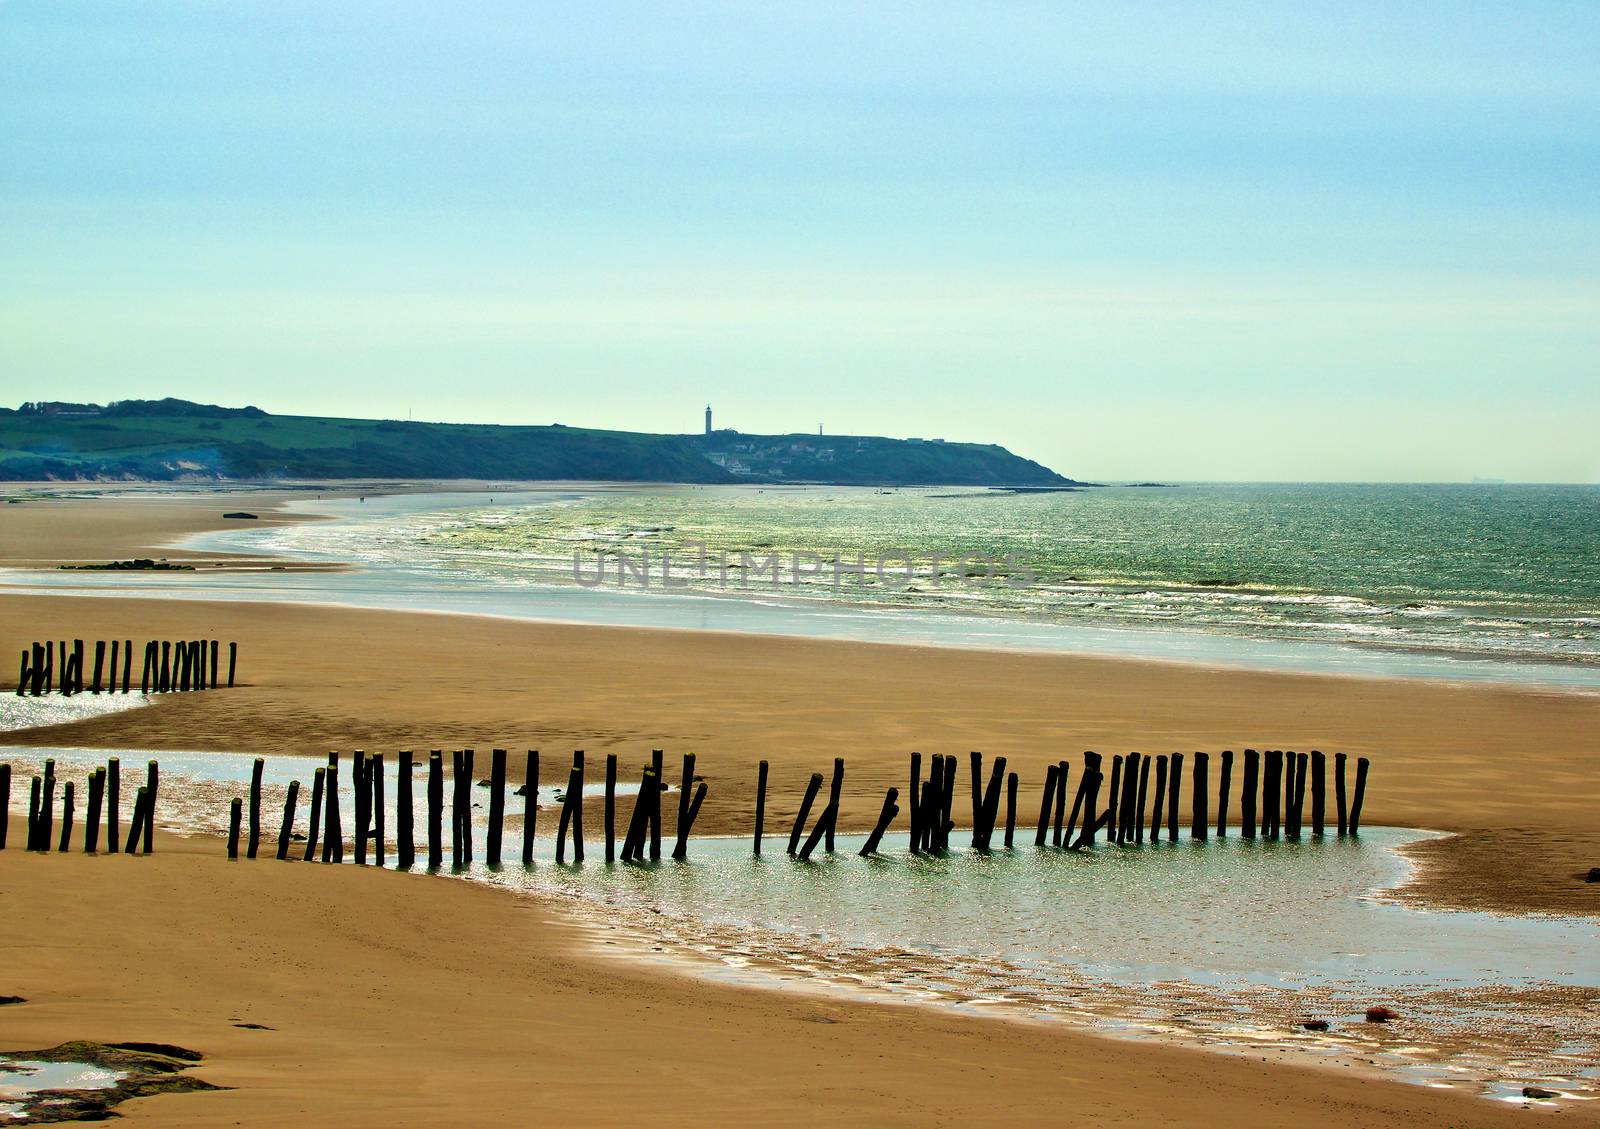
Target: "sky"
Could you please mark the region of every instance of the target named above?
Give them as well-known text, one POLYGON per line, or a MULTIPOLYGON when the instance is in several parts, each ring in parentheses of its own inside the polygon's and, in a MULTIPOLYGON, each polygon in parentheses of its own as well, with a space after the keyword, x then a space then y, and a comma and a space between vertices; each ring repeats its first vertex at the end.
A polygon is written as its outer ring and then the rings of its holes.
POLYGON ((290 413, 695 431, 709 401, 721 427, 994 441, 1079 479, 1600 481, 1600 6, 1592 3, 801 3, 169 3, 0 0, 0 402, 177 397, 290 413))

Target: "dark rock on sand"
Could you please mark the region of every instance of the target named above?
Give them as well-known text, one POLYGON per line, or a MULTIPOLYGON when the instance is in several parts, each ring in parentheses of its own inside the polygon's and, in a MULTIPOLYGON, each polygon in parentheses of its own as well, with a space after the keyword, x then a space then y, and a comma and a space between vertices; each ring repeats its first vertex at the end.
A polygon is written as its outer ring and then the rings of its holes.
POLYGON ((1399 1013, 1385 1006, 1376 1006, 1366 1009, 1365 1018, 1368 1023, 1385 1023, 1400 1018, 1399 1013))
POLYGON ((0 995, 0 1006, 18 1004, 26 1002, 25 998, 19 996, 5 995, 0 995))
POLYGON ((1600 883, 1600 867, 1594 867, 1589 870, 1584 880, 1588 883, 1600 883))
POLYGON ((101 1044, 89 1041, 71 1041, 47 1049, 10 1052, 0 1056, 0 1062, 33 1061, 80 1063, 119 1073, 123 1075, 114 1086, 98 1089, 64 1089, 43 1090, 12 1100, 22 1123, 36 1124, 116 1118, 114 1107, 126 1100, 158 1094, 216 1090, 224 1088, 183 1073, 203 1058, 198 1052, 168 1044, 154 1043, 101 1044))
POLYGON ((1523 1088, 1521 1092, 1524 1097, 1538 1100, 1547 1100, 1556 1098, 1560 1096, 1558 1092, 1539 1087, 1532 1086, 1528 1086, 1523 1088))
POLYGON ((1322 1032, 1330 1029, 1330 1024, 1327 1020, 1315 1019, 1302 1022, 1300 1026, 1306 1030, 1322 1032))

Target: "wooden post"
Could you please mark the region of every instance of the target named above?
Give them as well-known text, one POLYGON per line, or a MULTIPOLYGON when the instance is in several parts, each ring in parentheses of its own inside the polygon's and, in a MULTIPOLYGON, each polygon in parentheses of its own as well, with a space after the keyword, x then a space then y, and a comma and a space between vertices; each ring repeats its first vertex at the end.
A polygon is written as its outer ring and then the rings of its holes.
POLYGON ((957 765, 956 758, 951 756, 946 758, 944 766, 945 774, 941 791, 942 807, 942 818, 939 826, 940 832, 939 848, 942 853, 949 850, 949 834, 953 828, 952 813, 957 765))
POLYGON ((103 689, 103 675, 106 656, 106 640, 96 640, 94 650, 93 672, 92 673, 91 692, 96 695, 100 694, 103 689))
POLYGON ((157 645, 153 640, 146 643, 141 677, 141 693, 146 694, 150 693, 155 671, 155 649, 157 645))
MULTIPOLYGON (((564 864, 567 838, 572 819, 572 814, 577 802, 575 798, 581 785, 581 770, 575 762, 569 772, 568 782, 563 797, 563 803, 559 819, 556 847, 556 864, 564 864)), ((582 860, 577 858, 575 849, 575 863, 582 860)))
POLYGON ((1169 840, 1175 843, 1179 841, 1179 816, 1182 787, 1184 754, 1175 751, 1171 756, 1168 785, 1167 827, 1169 840))
POLYGON ((685 861, 687 856, 687 844, 690 832, 707 792, 707 785, 704 781, 697 783, 693 800, 686 811, 685 819, 679 829, 677 842, 673 856, 676 861, 685 861))
MULTIPOLYGON (((88 806, 85 821, 85 853, 97 853, 100 830, 100 818, 104 795, 105 774, 103 768, 95 768, 88 777, 88 806)), ((9 770, 7 766, 0 766, 0 775, 5 776, 4 787, 0 789, 0 804, 8 800, 9 786, 9 770)), ((4 835, 3 818, 0 818, 0 847, 4 847, 4 835)))
POLYGON ((943 811, 944 803, 942 794, 945 780, 945 755, 935 753, 930 758, 930 771, 929 778, 922 791, 924 803, 924 817, 923 821, 924 847, 930 853, 940 852, 940 834, 943 824, 943 811))
POLYGON ((637 795, 620 859, 625 863, 642 861, 645 852, 648 835, 652 792, 659 796, 659 790, 653 766, 647 766, 643 771, 640 788, 637 795))
POLYGON ((428 865, 431 870, 438 870, 442 864, 442 814, 443 802, 442 755, 440 750, 433 750, 429 757, 429 772, 427 788, 428 822, 428 865))
POLYGON ((132 639, 124 639, 123 658, 122 693, 130 693, 131 662, 132 652, 132 639))
POLYGON ((1273 840, 1278 839, 1280 794, 1279 787, 1282 773, 1283 753, 1279 750, 1266 750, 1262 776, 1261 834, 1264 839, 1273 840))
POLYGON ((160 659, 158 683, 158 690, 163 693, 170 692, 172 685, 171 644, 170 640, 163 640, 160 644, 160 659))
POLYGON ((342 818, 339 805, 338 776, 338 753, 330 753, 325 773, 324 808, 324 837, 321 860, 325 863, 342 863, 344 854, 342 830, 342 818))
POLYGON ((253 859, 257 857, 261 828, 261 798, 264 758, 258 757, 253 761, 251 780, 249 812, 249 830, 247 852, 247 857, 253 859))
POLYGON ((798 858, 802 861, 808 861, 819 841, 830 826, 835 822, 838 808, 830 803, 824 810, 798 854, 798 858))
MULTIPOLYGON (((1095 846, 1097 832, 1102 822, 1099 816, 1099 794, 1103 777, 1101 772, 1094 768, 1086 767, 1084 775, 1080 782, 1078 796, 1081 801, 1082 821, 1082 829, 1075 843, 1071 844, 1073 849, 1091 848, 1095 846)), ((1075 810, 1081 806, 1075 800, 1075 810)))
POLYGON ((235 684, 235 676, 237 656, 237 642, 229 642, 229 655, 227 681, 227 686, 232 689, 235 684))
POLYGON ((489 821, 486 845, 486 862, 490 868, 499 868, 501 861, 502 829, 504 813, 504 793, 506 769, 506 749, 492 749, 491 758, 489 821))
POLYGON ((1295 757, 1295 769, 1293 803, 1293 829, 1295 837, 1299 838, 1302 830, 1304 803, 1306 792, 1306 780, 1308 772, 1308 754, 1299 752, 1295 757))
POLYGON ((356 865, 366 865, 371 823, 371 788, 370 777, 371 771, 369 758, 363 750, 357 749, 352 752, 353 829, 352 840, 356 865))
POLYGON ((1150 841, 1153 843, 1160 842, 1168 775, 1168 756, 1161 755, 1156 758, 1156 777, 1152 815, 1150 825, 1150 841))
POLYGON ((317 857, 317 848, 322 820, 322 814, 326 768, 319 767, 314 771, 311 803, 308 815, 308 830, 303 857, 304 861, 315 861, 317 857))
POLYGON ((1253 749, 1245 749, 1244 754, 1244 765, 1240 799, 1241 812, 1240 817, 1240 832, 1245 839, 1254 840, 1256 836, 1256 801, 1260 762, 1259 752, 1253 749))
MULTIPOLYGON (((683 754, 682 763, 682 771, 676 824, 679 844, 683 843, 683 833, 682 828, 688 819, 689 804, 693 793, 694 771, 697 755, 691 752, 683 754)), ((679 857, 675 846, 673 857, 677 859, 679 857)))
POLYGON ((159 768, 157 760, 150 760, 147 765, 147 782, 145 790, 145 810, 143 826, 143 853, 148 856, 153 850, 153 832, 154 816, 159 790, 159 768))
POLYGON ((975 835, 981 830, 980 849, 986 852, 991 849, 993 830, 998 814, 1002 784, 1005 776, 1006 757, 996 757, 992 766, 990 778, 982 798, 978 813, 978 824, 975 830, 975 835))
POLYGON ((0 850, 5 849, 7 841, 9 824, 9 807, 11 795, 11 777, 12 773, 10 764, 0 764, 0 850))
POLYGON ((473 790, 475 783, 475 774, 474 770, 475 750, 471 748, 462 750, 463 762, 465 771, 462 792, 461 831, 463 855, 465 864, 469 866, 474 860, 474 831, 472 822, 473 790))
POLYGON ((525 778, 523 788, 523 819, 522 862, 525 867, 533 864, 533 844, 536 837, 540 767, 538 750, 528 750, 525 767, 525 778))
POLYGON ((49 852, 53 832, 55 795, 55 761, 47 758, 44 764, 41 796, 40 819, 41 832, 37 851, 49 852))
POLYGON ((1295 823, 1294 800, 1296 771, 1297 767, 1296 754, 1292 751, 1286 751, 1284 755, 1284 774, 1282 780, 1283 792, 1282 825, 1285 838, 1298 838, 1298 829, 1295 823))
POLYGON ((1036 830, 1035 846, 1041 847, 1045 846, 1047 831, 1049 826, 1056 789, 1057 774, 1059 770, 1057 765, 1047 765, 1047 773, 1041 797, 1041 801, 1036 830))
POLYGON ((21 652, 19 671, 16 692, 16 696, 24 696, 29 680, 29 651, 24 648, 21 652))
POLYGON ((1359 832, 1360 819, 1370 764, 1369 758, 1359 757, 1357 763, 1357 767, 1354 794, 1350 810, 1348 829, 1350 836, 1356 836, 1359 832))
POLYGON ((1008 851, 1014 848, 1013 836, 1016 816, 1019 785, 1019 775, 1014 772, 1007 775, 1007 804, 1004 842, 1004 846, 1008 851))
POLYGON ((1311 791, 1312 799, 1311 822, 1311 833, 1320 839, 1324 834, 1326 789, 1326 766, 1324 753, 1313 749, 1311 756, 1311 791))
POLYGON ((858 854, 863 857, 868 857, 876 853, 882 838, 898 811, 897 803, 898 789, 892 787, 887 790, 885 800, 875 827, 858 854))
MULTIPOLYGON (((1108 824, 1112 830, 1110 838, 1113 843, 1117 841, 1116 830, 1118 823, 1117 814, 1118 802, 1120 797, 1123 759, 1121 755, 1113 755, 1112 770, 1109 789, 1107 791, 1107 806, 1106 813, 1108 824)), ((1094 811, 1093 815, 1097 818, 1099 813, 1094 811)))
POLYGON ((753 851, 754 857, 760 857, 762 850, 766 797, 769 772, 769 761, 763 760, 759 763, 755 813, 753 851))
POLYGON ((656 790, 651 797, 649 826, 650 858, 652 862, 660 861, 661 833, 661 817, 660 790, 664 783, 664 751, 656 748, 652 753, 652 766, 656 790))
POLYGON ((1209 819, 1208 810, 1209 788, 1208 776, 1209 754, 1205 752, 1196 752, 1193 769, 1193 779, 1194 793, 1192 805, 1191 839, 1205 841, 1208 837, 1209 819))
POLYGON ((151 819, 149 794, 147 786, 140 786, 136 792, 133 818, 130 824, 130 831, 126 844, 126 854, 137 854, 141 836, 148 835, 151 819))
POLYGON ((1150 770, 1152 756, 1141 756, 1137 786, 1136 809, 1134 816, 1133 836, 1135 844, 1142 844, 1144 840, 1150 770))
POLYGON ((910 758, 910 784, 906 794, 910 799, 906 806, 910 819, 910 853, 919 855, 922 850, 922 753, 911 753, 910 758))
POLYGON ((466 778, 464 750, 453 750, 451 823, 452 868, 458 870, 462 869, 465 860, 462 823, 464 802, 463 795, 463 782, 466 778))
POLYGON ((396 797, 396 837, 397 865, 399 869, 408 870, 415 865, 415 851, 413 782, 414 760, 412 751, 404 750, 398 753, 396 797))
POLYGON ((1121 783, 1117 819, 1113 827, 1115 842, 1120 845, 1125 844, 1134 838, 1134 826, 1138 821, 1136 810, 1138 776, 1143 757, 1137 752, 1131 752, 1126 756, 1121 783))
POLYGON ((287 860, 291 843, 299 789, 300 785, 298 780, 291 780, 287 792, 278 842, 276 858, 281 861, 287 860))
POLYGON ((107 840, 108 851, 113 854, 119 852, 120 844, 119 810, 120 806, 120 760, 116 757, 108 758, 106 790, 107 840))
POLYGON ((116 693, 118 688, 119 662, 120 640, 114 639, 110 641, 109 678, 107 690, 111 693, 116 693))
POLYGON ((1085 827, 1095 821, 1095 810, 1091 807, 1085 810, 1085 803, 1091 783, 1094 785, 1097 798, 1100 774, 1098 770, 1099 755, 1090 753, 1085 756, 1085 767, 1074 795, 1074 800, 1071 812, 1067 819, 1061 842, 1062 847, 1069 849, 1073 846, 1073 834, 1082 814, 1085 827))
POLYGON ((371 803, 373 819, 373 829, 372 833, 375 865, 383 867, 386 861, 385 848, 385 808, 384 763, 383 753, 376 753, 370 759, 371 803))
POLYGON ((1066 815, 1066 795, 1070 772, 1070 766, 1067 761, 1062 760, 1057 763, 1056 784, 1056 791, 1054 803, 1054 821, 1052 845, 1058 848, 1063 847, 1063 821, 1066 815))
POLYGON ((219 662, 219 641, 214 639, 209 641, 209 689, 216 689, 218 684, 219 662))
POLYGON ((242 800, 236 796, 230 803, 230 816, 229 833, 227 847, 227 857, 231 860, 237 860, 241 826, 242 808, 242 800))
POLYGON ((1221 755, 1221 764, 1217 821, 1217 837, 1224 838, 1227 834, 1229 801, 1234 753, 1230 750, 1224 750, 1221 755))
POLYGON ((70 850, 70 841, 74 814, 75 786, 73 781, 64 781, 63 792, 63 807, 61 828, 58 849, 58 853, 64 853, 70 850))
POLYGON ((801 805, 795 819, 788 844, 787 853, 792 856, 796 854, 800 844, 801 836, 814 801, 822 786, 823 778, 820 773, 813 773, 810 779, 801 805))
POLYGON ((830 806, 833 810, 836 819, 829 821, 825 831, 824 846, 825 852, 830 854, 834 852, 835 827, 837 812, 840 805, 845 766, 843 758, 835 757, 830 787, 830 806))
POLYGON ((971 848, 976 849, 984 849, 983 830, 984 797, 982 791, 982 752, 970 750, 970 788, 972 805, 971 829, 972 833, 971 848))
POLYGON ((574 754, 574 767, 576 774, 576 789, 573 799, 573 816, 572 820, 573 832, 574 863, 583 864, 585 852, 584 842, 583 817, 585 774, 585 754, 583 750, 576 750, 574 754))
POLYGON ((604 813, 605 860, 609 866, 615 859, 615 795, 618 761, 617 754, 611 753, 606 756, 606 765, 604 813))
POLYGON ((1347 832, 1346 781, 1346 764, 1347 754, 1338 751, 1335 755, 1335 783, 1338 835, 1342 838, 1347 832))
POLYGON ((30 793, 25 841, 25 851, 37 851, 42 821, 40 810, 42 795, 42 782, 40 777, 36 775, 31 778, 30 793))

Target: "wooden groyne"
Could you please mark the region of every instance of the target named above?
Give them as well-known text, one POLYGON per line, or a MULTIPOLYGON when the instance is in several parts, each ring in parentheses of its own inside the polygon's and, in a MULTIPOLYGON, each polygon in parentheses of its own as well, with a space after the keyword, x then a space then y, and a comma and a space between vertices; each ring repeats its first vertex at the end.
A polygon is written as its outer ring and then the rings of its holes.
MULTIPOLYGON (((62 695, 131 693, 135 684, 132 675, 134 647, 133 639, 95 640, 91 643, 80 639, 36 641, 21 650, 15 695, 39 697, 56 691, 62 695), (86 658, 92 645, 92 661, 86 658)), ((140 675, 137 685, 140 693, 194 692, 234 686, 237 677, 238 643, 228 642, 224 670, 220 641, 203 639, 175 640, 154 639, 144 642, 140 675)))
MULTIPOLYGON (((1309 841, 1358 835, 1372 766, 1367 757, 1357 758, 1352 788, 1347 781, 1347 755, 1271 750, 1244 749, 1242 779, 1234 789, 1234 751, 1222 750, 1215 781, 1209 752, 1103 756, 1093 751, 1046 766, 1032 846, 1039 850, 1135 849, 1181 841, 1202 844, 1234 834, 1247 841, 1309 841), (1331 766, 1335 817, 1330 828, 1325 805, 1331 766)), ((342 863, 348 841, 355 864, 385 866, 391 856, 402 870, 418 864, 413 812, 413 751, 396 753, 394 832, 389 838, 385 755, 357 750, 348 755, 352 828, 347 841, 341 806, 342 755, 335 752, 313 773, 303 835, 299 834, 301 781, 289 781, 274 829, 265 826, 264 758, 253 759, 247 792, 229 800, 227 848, 228 858, 257 859, 263 835, 276 831, 274 859, 342 863)), ((150 854, 160 791, 159 762, 150 760, 143 783, 132 789, 132 817, 125 830, 119 824, 123 788, 119 758, 112 757, 77 780, 60 780, 52 757, 29 779, 24 845, 33 852, 66 851, 79 841, 87 853, 150 854)), ((880 855, 885 836, 904 816, 910 856, 949 855, 962 757, 912 753, 906 790, 889 787, 858 855, 880 855)), ((473 749, 451 751, 450 866, 463 871, 475 862, 474 808, 486 812, 484 863, 493 869, 503 865, 509 753, 492 749, 488 779, 475 782, 473 749), (489 790, 483 803, 473 801, 478 789, 489 790)), ((661 861, 664 752, 653 750, 640 778, 620 847, 616 852, 618 757, 607 755, 603 798, 605 862, 647 866, 661 861)), ((1013 851, 1020 778, 1001 756, 988 762, 976 751, 968 753, 967 808, 972 852, 1013 851)), ((846 760, 834 757, 830 773, 811 772, 788 830, 786 853, 801 862, 833 853, 846 781, 846 760)), ((585 754, 577 750, 568 768, 554 834, 554 855, 558 864, 584 865, 585 754)), ((689 859, 692 833, 710 790, 695 754, 684 754, 678 779, 672 860, 689 859)), ((426 816, 426 867, 439 871, 444 863, 444 752, 430 751, 422 800, 426 816)), ((521 860, 532 866, 538 825, 539 752, 528 750, 522 787, 521 860)), ((769 764, 762 761, 751 797, 753 856, 761 857, 769 801, 769 764)), ((13 768, 0 763, 0 850, 8 845, 13 768)))

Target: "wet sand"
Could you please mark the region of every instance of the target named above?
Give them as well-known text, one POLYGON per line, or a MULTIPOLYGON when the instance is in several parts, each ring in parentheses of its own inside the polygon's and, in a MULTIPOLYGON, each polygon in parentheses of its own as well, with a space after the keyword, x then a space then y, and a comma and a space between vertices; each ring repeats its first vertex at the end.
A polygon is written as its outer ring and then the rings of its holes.
MULTIPOLYGON (((29 1001, 0 1009, 0 1047, 27 1050, 74 1038, 175 1043, 207 1055, 195 1074, 230 1090, 142 1099, 119 1107, 130 1124, 275 1126, 700 1125, 1144 1124, 1214 1126, 1447 1124, 1468 1127, 1524 1124, 1528 1114, 1513 1106, 1341 1070, 1097 1038, 1060 1027, 951 1015, 935 1009, 723 986, 630 959, 607 960, 579 951, 583 939, 545 905, 464 882, 424 876, 262 861, 229 864, 213 841, 161 838, 151 858, 0 854, 0 884, 9 923, 30 923, 0 934, 0 991, 29 1001)), ((1590 1103, 1564 1105, 1563 1120, 1595 1121, 1590 1103)))

